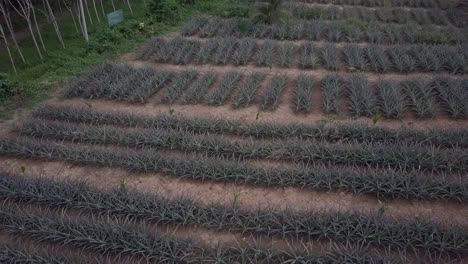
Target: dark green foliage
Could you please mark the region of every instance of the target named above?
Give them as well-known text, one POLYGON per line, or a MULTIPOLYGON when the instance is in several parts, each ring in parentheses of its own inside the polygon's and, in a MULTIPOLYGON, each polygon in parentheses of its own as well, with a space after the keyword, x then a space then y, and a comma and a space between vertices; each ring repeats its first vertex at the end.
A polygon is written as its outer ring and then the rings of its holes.
POLYGON ((177 0, 150 0, 148 4, 148 15, 152 17, 156 21, 160 22, 167 21, 177 21, 181 16, 183 11, 183 7, 179 4, 177 0))
POLYGON ((401 117, 405 110, 405 100, 404 95, 402 89, 399 84, 391 81, 379 80, 377 84, 377 91, 379 98, 379 107, 380 111, 385 117, 392 118, 397 118, 401 117))
POLYGON ((301 52, 300 57, 300 63, 299 63, 302 68, 314 68, 319 63, 319 59, 315 50, 316 49, 313 43, 309 42, 308 42, 301 44, 300 51, 301 52))
POLYGON ((310 112, 312 109, 312 96, 314 81, 311 77, 303 75, 299 75, 296 80, 294 89, 293 100, 294 112, 310 112))
POLYGON ((217 88, 210 94, 209 95, 207 99, 209 104, 212 105, 219 105, 223 104, 230 94, 242 76, 239 72, 229 72, 224 75, 224 76, 221 82, 217 88))
POLYGON ((271 110, 275 109, 278 105, 283 91, 286 86, 288 79, 286 75, 275 75, 271 80, 269 83, 263 96, 261 108, 263 109, 267 109, 271 110))
MULTIPOLYGON (((268 122, 243 125, 238 121, 215 118, 207 118, 187 117, 175 115, 161 115, 152 117, 130 114, 126 112, 97 112, 86 108, 46 105, 32 112, 34 117, 39 118, 76 123, 86 123, 100 125, 115 125, 127 127, 162 128, 167 128, 197 133, 232 134, 242 136, 250 136, 261 139, 265 138, 288 139, 293 139, 297 138, 303 140, 309 139, 324 140, 331 142, 347 142, 386 143, 403 142, 429 146, 435 146, 448 148, 457 147, 468 148, 468 129, 441 129, 421 130, 405 127, 395 130, 383 127, 363 125, 363 124, 325 126, 321 125, 290 124, 286 125, 268 122)), ((339 76, 333 76, 332 82, 339 81, 339 76)))
POLYGON ((421 79, 416 79, 403 82, 403 86, 404 86, 407 94, 410 99, 411 105, 413 109, 416 113, 418 117, 423 118, 433 117, 436 110, 436 106, 434 101, 434 97, 431 86, 429 85, 429 81, 421 79))
POLYGON ((238 41, 236 50, 233 52, 232 57, 233 60, 236 65, 243 65, 248 64, 252 55, 253 51, 257 45, 256 44, 255 40, 251 39, 242 39, 238 41))
POLYGON ((249 106, 255 95, 260 86, 261 82, 265 79, 265 74, 255 72, 250 75, 249 75, 241 86, 242 88, 239 92, 235 99, 233 104, 235 108, 249 106))
POLYGON ((328 70, 332 70, 334 71, 338 70, 338 64, 339 52, 335 45, 333 44, 327 44, 323 47, 322 52, 322 57, 324 64, 324 65, 328 70))
POLYGON ((191 81, 196 77, 198 73, 194 71, 185 71, 173 77, 171 81, 170 85, 168 85, 164 96, 161 100, 162 103, 170 104, 174 103, 177 99, 181 97, 183 92, 187 89, 191 81))
POLYGON ((356 116, 371 116, 375 113, 376 109, 376 100, 374 95, 372 91, 369 87, 368 81, 366 77, 362 75, 353 75, 350 80, 350 84, 348 89, 349 99, 349 109, 352 114, 356 116))
POLYGON ((158 71, 151 68, 134 68, 124 64, 103 63, 95 66, 85 73, 75 79, 68 84, 65 93, 65 97, 75 97, 79 96, 87 98, 100 98, 118 100, 123 100, 133 102, 144 102, 152 94, 159 90, 173 73, 161 70, 158 71))
POLYGON ((337 74, 332 74, 334 75, 329 75, 325 77, 322 81, 322 86, 321 86, 323 102, 323 109, 325 113, 338 113, 340 106, 340 99, 342 92, 343 88, 342 86, 342 82, 340 78, 337 74))
POLYGON ((273 23, 274 21, 281 20, 283 15, 282 5, 284 1, 285 0, 257 0, 259 1, 255 1, 255 13, 253 17, 254 21, 259 22, 269 23, 273 23))
POLYGON ((433 88, 438 94, 442 101, 446 111, 448 112, 450 116, 457 118, 458 117, 463 117, 468 118, 468 79, 462 79, 460 80, 441 77, 433 79, 433 88))
POLYGON ((273 64, 273 55, 278 45, 277 41, 266 40, 260 47, 259 46, 256 56, 256 65, 261 66, 272 66, 273 64))
POLYGON ((50 215, 41 216, 15 208, 0 208, 0 224, 3 230, 35 240, 69 244, 81 248, 86 248, 103 254, 110 253, 138 256, 148 260, 165 260, 179 263, 196 255, 197 249, 190 241, 173 240, 157 233, 151 234, 143 229, 132 230, 125 222, 113 220, 112 215, 123 216, 127 219, 142 219, 177 225, 197 225, 217 230, 226 230, 248 234, 275 236, 308 240, 315 239, 331 239, 338 242, 387 247, 411 251, 415 249, 422 253, 441 253, 455 257, 466 255, 468 239, 466 228, 453 225, 443 226, 436 222, 432 222, 419 218, 410 220, 389 218, 373 213, 360 212, 312 211, 298 212, 273 208, 266 210, 245 211, 237 208, 228 208, 217 205, 201 205, 187 199, 168 200, 162 197, 120 191, 106 192, 97 192, 83 184, 71 185, 65 183, 59 184, 38 180, 36 185, 28 185, 9 180, 8 187, 2 187, 2 194, 13 200, 24 200, 39 203, 47 203, 51 206, 62 208, 75 208, 90 211, 95 211, 104 215, 111 215, 87 220, 82 218, 78 221, 50 215), (26 186, 25 190, 19 192, 13 185, 26 186), (43 193, 44 197, 38 197, 34 190, 43 193))
POLYGON ((182 102, 186 104, 193 104, 200 103, 205 95, 210 86, 212 85, 217 78, 217 74, 211 73, 207 73, 196 80, 188 89, 184 97, 182 102))

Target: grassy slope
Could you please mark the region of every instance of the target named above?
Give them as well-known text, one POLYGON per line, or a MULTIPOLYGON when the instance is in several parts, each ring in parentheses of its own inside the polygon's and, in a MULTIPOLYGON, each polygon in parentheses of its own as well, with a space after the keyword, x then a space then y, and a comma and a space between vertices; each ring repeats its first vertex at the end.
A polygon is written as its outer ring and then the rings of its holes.
MULTIPOLYGON (((0 72, 6 72, 8 82, 15 84, 18 94, 0 101, 0 117, 4 116, 13 109, 19 106, 31 107, 49 97, 53 90, 64 80, 80 72, 89 65, 105 60, 118 58, 122 54, 130 51, 137 45, 152 36, 166 33, 177 30, 181 24, 195 14, 199 13, 212 14, 219 14, 223 10, 227 0, 200 0, 193 6, 189 6, 182 13, 179 19, 163 22, 154 22, 152 18, 146 14, 147 10, 142 1, 134 1, 132 6, 135 15, 131 16, 129 10, 120 1, 116 1, 124 10, 125 22, 110 29, 101 16, 101 24, 97 24, 95 15, 93 19, 95 25, 89 25, 90 44, 86 44, 80 34, 76 32, 73 22, 68 13, 61 17, 59 21, 60 28, 66 45, 66 49, 61 48, 54 31, 52 25, 46 25, 41 30, 47 50, 45 62, 41 63, 37 55, 31 38, 26 38, 20 41, 20 46, 28 61, 28 65, 21 65, 18 55, 12 46, 10 48, 14 53, 19 74, 15 76, 9 63, 10 61, 5 49, 0 50, 0 72), (139 23, 145 23, 142 28, 139 23)), ((107 7, 107 11, 112 9, 107 7)))

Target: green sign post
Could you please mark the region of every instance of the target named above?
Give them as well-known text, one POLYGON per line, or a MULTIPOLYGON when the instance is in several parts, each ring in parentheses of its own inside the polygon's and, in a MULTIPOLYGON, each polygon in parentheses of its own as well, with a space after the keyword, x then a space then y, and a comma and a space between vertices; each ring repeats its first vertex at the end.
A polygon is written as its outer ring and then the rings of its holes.
POLYGON ((109 26, 112 26, 117 24, 123 21, 124 19, 123 14, 123 10, 119 9, 121 10, 117 10, 111 13, 107 14, 107 18, 109 26))

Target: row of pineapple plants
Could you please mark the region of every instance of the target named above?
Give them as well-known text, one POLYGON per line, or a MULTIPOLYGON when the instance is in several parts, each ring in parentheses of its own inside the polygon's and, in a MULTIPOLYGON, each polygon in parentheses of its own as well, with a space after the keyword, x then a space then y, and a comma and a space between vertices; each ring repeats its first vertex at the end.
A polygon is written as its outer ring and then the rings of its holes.
POLYGON ((42 142, 24 138, 16 139, 4 138, 0 140, 0 154, 40 160, 61 161, 84 165, 94 165, 108 167, 120 167, 131 171, 164 173, 172 176, 204 181, 245 183, 263 186, 288 186, 332 191, 341 190, 349 192, 373 195, 378 197, 464 201, 468 200, 466 179, 460 175, 468 171, 467 165, 466 149, 455 147, 448 149, 404 143, 341 143, 335 144, 324 141, 312 141, 294 140, 284 141, 228 140, 222 137, 171 130, 156 129, 133 131, 119 130, 114 127, 101 127, 44 122, 40 125, 38 120, 34 123, 28 123, 16 129, 21 135, 46 140, 42 142), (291 166, 274 168, 256 166, 249 163, 253 160, 286 161, 291 166), (154 149, 185 153, 182 158, 158 152, 154 149), (104 144, 124 147, 111 151, 100 148, 104 144), (86 144, 90 146, 70 144, 72 142, 86 144))
POLYGON ((228 37, 226 38, 214 38, 207 41, 193 40, 181 38, 174 38, 169 40, 158 38, 153 39, 144 44, 134 56, 135 59, 164 63, 170 63, 182 65, 189 64, 208 64, 221 65, 232 64, 239 66, 252 64, 261 67, 299 67, 305 69, 327 68, 327 70, 370 71, 382 73, 392 72, 407 73, 423 71, 428 72, 441 72, 445 71, 455 74, 468 73, 468 50, 466 45, 461 46, 401 45, 386 47, 376 45, 360 46, 356 44, 348 44, 338 48, 334 43, 327 43, 319 47, 312 42, 303 42, 299 44, 269 40, 259 44, 253 39, 228 37), (182 53, 186 59, 182 61, 178 60, 182 53), (150 54, 147 49, 155 50, 150 54))
POLYGON ((322 124, 284 123, 270 122, 258 120, 254 123, 245 124, 239 121, 213 117, 191 117, 178 114, 161 114, 153 116, 138 115, 120 111, 99 111, 84 107, 62 106, 49 104, 36 109, 32 114, 33 118, 45 120, 78 124, 103 125, 118 126, 124 128, 171 129, 182 132, 220 134, 259 139, 302 140, 315 140, 333 142, 392 143, 398 142, 426 146, 435 146, 443 148, 451 148, 455 147, 468 148, 468 128, 449 129, 441 128, 434 128, 430 130, 419 129, 405 126, 395 129, 362 123, 346 124, 322 124))
MULTIPOLYGON (((150 69, 139 69, 124 65, 106 63, 94 67, 71 83, 65 93, 66 97, 73 97, 77 96, 95 99, 111 99, 135 102, 127 97, 116 97, 129 92, 140 93, 137 88, 129 83, 134 83, 134 76, 122 75, 118 70, 123 67, 128 68, 132 72, 144 71, 148 76, 139 76, 138 83, 151 84, 158 83, 154 86, 146 86, 142 102, 146 101, 147 97, 157 90, 162 90, 156 100, 160 103, 171 105, 175 103, 187 104, 206 103, 210 105, 223 105, 230 99, 234 108, 245 107, 255 103, 259 105, 261 110, 275 110, 281 103, 289 81, 293 86, 293 99, 291 103, 294 112, 311 112, 313 108, 321 108, 326 113, 344 113, 348 112, 355 116, 365 116, 382 115, 388 118, 399 118, 410 112, 421 118, 432 118, 438 114, 439 108, 453 118, 468 118, 468 98, 467 79, 457 79, 440 76, 436 76, 432 80, 412 79, 401 81, 380 80, 375 83, 370 83, 365 75, 355 74, 346 79, 335 74, 329 75, 320 80, 305 75, 289 78, 285 75, 275 75, 264 84, 265 90, 261 93, 266 74, 255 72, 248 74, 243 74, 238 71, 227 72, 223 74, 209 73, 201 74, 192 70, 188 70, 177 73, 150 69), (321 89, 322 105, 312 105, 314 89, 321 89), (343 100, 347 101, 347 109, 339 109, 343 100), (103 67, 115 69, 107 72, 102 72, 103 67), (164 73, 164 80, 154 76, 159 76, 164 73), (126 85, 117 85, 115 80, 126 85)), ((310 64, 312 57, 308 57, 300 63, 310 64)), ((314 48, 306 45, 308 53, 314 48)), ((90 101, 88 106, 92 108, 92 101, 90 101)))
POLYGON ((389 0, 391 1, 385 0, 293 0, 297 2, 322 4, 343 5, 350 5, 372 7, 384 7, 389 5, 393 7, 398 7, 421 8, 434 8, 447 9, 455 7, 457 1, 449 0, 389 0))
MULTIPOLYGON (((298 211, 276 208, 249 210, 239 207, 235 199, 231 205, 205 205, 187 198, 171 199, 158 195, 145 194, 128 189, 124 186, 107 190, 100 190, 93 188, 82 182, 61 182, 40 178, 2 173, 0 195, 3 200, 41 206, 46 206, 50 209, 71 209, 93 216, 89 219, 63 216, 47 210, 40 212, 32 211, 13 205, 1 205, 0 210, 0 227, 9 233, 36 241, 63 244, 103 254, 113 254, 141 258, 147 261, 174 263, 187 263, 211 260, 233 261, 259 258, 267 263, 279 263, 327 260, 352 261, 361 264, 366 258, 381 263, 378 256, 355 254, 348 255, 338 252, 327 255, 319 256, 304 252, 291 252, 249 247, 220 248, 211 250, 184 240, 171 237, 161 232, 151 232, 144 228, 134 225, 135 221, 148 221, 175 226, 200 226, 210 230, 249 234, 255 237, 263 236, 310 241, 322 240, 345 245, 350 248, 356 247, 367 248, 385 248, 399 255, 403 262, 408 253, 415 254, 414 259, 455 260, 468 254, 468 241, 466 227, 430 220, 426 220, 421 217, 410 219, 396 218, 385 215, 385 210, 340 212, 332 210, 312 210, 298 211)), ((377 251, 385 258, 390 257, 381 251, 377 251)))
POLYGON ((234 36, 237 37, 246 37, 266 39, 289 40, 303 40, 341 42, 349 42, 353 43, 366 42, 378 44, 448 44, 453 45, 467 42, 467 37, 463 29, 452 26, 444 26, 444 27, 428 25, 403 25, 387 23, 377 23, 355 22, 354 20, 332 21, 326 21, 320 19, 269 24, 255 23, 248 19, 240 18, 235 18, 225 19, 218 17, 196 17, 188 21, 182 28, 180 33, 184 36, 191 36, 195 35, 205 38, 234 36))
POLYGON ((407 9, 399 7, 400 8, 385 8, 387 7, 373 9, 364 7, 346 6, 341 7, 335 6, 310 6, 302 4, 288 3, 284 7, 295 17, 305 19, 343 20, 359 20, 367 22, 381 23, 396 23, 401 24, 416 23, 420 25, 430 25, 430 24, 446 26, 452 23, 457 26, 462 27, 462 23, 463 13, 456 12, 452 10, 446 12, 440 9, 407 9))

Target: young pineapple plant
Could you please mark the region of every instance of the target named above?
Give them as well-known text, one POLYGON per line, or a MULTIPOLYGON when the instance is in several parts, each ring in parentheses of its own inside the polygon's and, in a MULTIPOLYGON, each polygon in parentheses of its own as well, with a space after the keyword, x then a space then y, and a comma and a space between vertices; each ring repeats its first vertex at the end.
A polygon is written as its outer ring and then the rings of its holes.
POLYGON ((261 83, 265 78, 265 74, 259 73, 256 72, 249 75, 246 79, 242 86, 241 85, 242 89, 239 92, 234 101, 233 106, 237 108, 249 106, 257 92, 261 84, 261 83))
POLYGON ((379 110, 385 117, 390 118, 400 118, 403 114, 405 110, 405 100, 403 92, 401 86, 397 83, 393 81, 379 80, 377 84, 377 91, 379 99, 379 110))
POLYGON ((410 80, 403 82, 403 86, 404 86, 406 93, 410 100, 411 106, 416 113, 418 117, 423 118, 428 118, 433 117, 436 111, 436 106, 434 100, 434 95, 432 90, 429 84, 429 81, 421 79, 413 79, 415 80, 410 80))
POLYGON ((333 74, 325 77, 322 81, 322 86, 321 86, 323 101, 323 111, 326 113, 338 113, 340 106, 340 99, 343 89, 343 85, 339 75, 333 74))
POLYGON ((161 100, 162 103, 169 104, 173 104, 177 99, 181 97, 183 92, 187 89, 190 83, 193 79, 197 77, 198 73, 194 71, 186 71, 179 74, 172 79, 170 85, 167 86, 164 97, 161 100))
POLYGON ((186 93, 184 97, 183 98, 182 103, 187 104, 194 104, 201 103, 205 95, 208 90, 218 77, 217 74, 213 73, 207 73, 199 78, 188 88, 186 93))
POLYGON ((245 65, 249 63, 252 56, 253 52, 257 45, 255 41, 255 40, 247 38, 248 39, 242 39, 237 43, 237 47, 233 53, 232 56, 232 61, 233 59, 235 65, 245 65))
POLYGON ((209 104, 212 105, 222 105, 231 93, 242 76, 239 72, 233 71, 235 72, 229 72, 224 75, 222 80, 218 87, 210 94, 208 95, 207 99, 209 104))
POLYGON ((263 96, 263 101, 261 107, 262 109, 266 109, 273 110, 277 107, 280 101, 280 98, 286 86, 288 80, 287 76, 283 75, 275 75, 271 80, 267 86, 267 88, 264 95, 263 96))
POLYGON ((351 44, 346 46, 345 46, 344 50, 343 50, 345 62, 348 66, 348 70, 352 71, 359 70, 365 70, 367 65, 367 62, 366 57, 364 53, 364 49, 360 47, 356 44, 351 44))
POLYGON ((446 111, 451 117, 458 118, 463 117, 468 118, 468 79, 451 79, 443 77, 438 77, 433 79, 432 84, 433 88, 437 93, 442 102, 444 107, 446 111))
POLYGON ((312 109, 312 94, 313 90, 314 82, 312 78, 301 74, 297 78, 295 82, 294 92, 293 97, 293 107, 295 112, 310 112, 312 109))
POLYGON ((295 55, 295 46, 290 42, 285 42, 281 47, 279 57, 279 65, 282 67, 289 67, 293 64, 295 55))
POLYGON ((267 40, 260 46, 257 52, 256 57, 256 65, 259 66, 269 66, 273 65, 273 56, 276 49, 278 45, 278 42, 276 41, 267 40))
POLYGON ((349 85, 348 89, 349 103, 349 109, 352 114, 356 116, 372 116, 376 111, 376 100, 374 95, 372 91, 369 86, 367 78, 365 76, 357 74, 351 76, 349 85))
POLYGON ((338 50, 334 44, 327 44, 323 47, 322 52, 322 56, 323 62, 325 67, 329 70, 335 71, 338 70, 338 62, 339 54, 340 54, 338 50))
POLYGON ((307 42, 302 44, 301 43, 300 52, 301 50, 300 57, 300 61, 299 63, 302 68, 313 68, 317 66, 319 62, 319 59, 317 55, 315 46, 311 42, 307 42))

